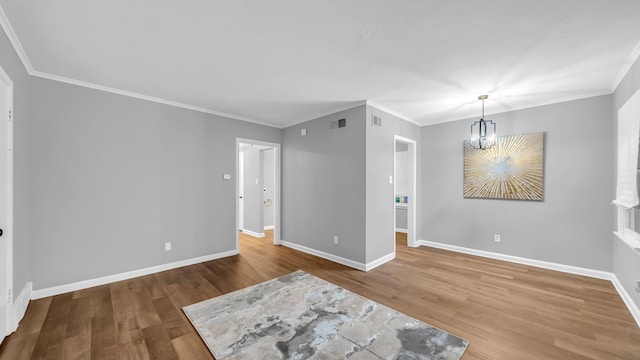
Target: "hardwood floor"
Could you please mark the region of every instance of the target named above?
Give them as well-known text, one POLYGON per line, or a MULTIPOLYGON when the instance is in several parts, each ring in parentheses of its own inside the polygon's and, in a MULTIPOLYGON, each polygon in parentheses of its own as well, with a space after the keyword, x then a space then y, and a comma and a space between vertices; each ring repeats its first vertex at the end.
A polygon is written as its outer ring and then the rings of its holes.
POLYGON ((182 311, 180 307, 248 286, 300 269, 471 341, 462 360, 481 359, 640 359, 640 330, 612 285, 606 281, 423 247, 414 249, 406 248, 406 238, 397 237, 397 259, 365 273, 281 246, 274 246, 270 237, 259 239, 242 234, 240 255, 56 296, 32 301, 17 332, 6 339, 0 348, 0 359, 213 359, 182 311))

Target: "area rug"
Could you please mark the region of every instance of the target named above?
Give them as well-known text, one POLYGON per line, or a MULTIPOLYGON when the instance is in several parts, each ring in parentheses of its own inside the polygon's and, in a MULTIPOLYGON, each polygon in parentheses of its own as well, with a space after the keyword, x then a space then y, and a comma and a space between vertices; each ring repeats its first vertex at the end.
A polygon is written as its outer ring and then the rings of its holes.
POLYGON ((304 272, 298 271, 290 274, 224 295, 184 307, 183 310, 217 360, 228 359, 425 359, 452 360, 460 359, 469 342, 304 272))

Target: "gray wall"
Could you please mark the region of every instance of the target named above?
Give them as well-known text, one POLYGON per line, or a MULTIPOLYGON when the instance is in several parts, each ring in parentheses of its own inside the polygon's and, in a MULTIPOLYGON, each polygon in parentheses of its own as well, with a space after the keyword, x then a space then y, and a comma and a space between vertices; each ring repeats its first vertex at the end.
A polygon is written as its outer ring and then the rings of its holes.
POLYGON ((613 226, 610 203, 613 198, 614 174, 612 136, 613 136, 611 96, 607 95, 488 116, 497 123, 499 135, 539 132, 545 132, 545 186, 544 201, 538 202, 463 198, 463 141, 468 137, 470 124, 477 118, 423 127, 421 159, 423 173, 420 185, 422 214, 421 218, 422 239, 437 242, 522 257, 606 271, 612 271, 611 233, 613 226), (493 243, 493 234, 502 235, 502 243, 493 243))
POLYGON ((254 148, 249 148, 244 151, 244 163, 245 167, 244 180, 244 229, 259 234, 263 233, 263 208, 262 204, 263 190, 262 151, 254 148))
POLYGON ((273 204, 275 184, 275 150, 273 149, 267 149, 262 151, 263 157, 263 174, 264 188, 267 192, 263 192, 263 200, 272 199, 272 205, 266 207, 262 204, 264 216, 263 223, 264 227, 269 226, 274 226, 274 208, 273 204))
POLYGON ((29 76, 4 31, 0 31, 0 65, 11 79, 14 87, 13 101, 14 111, 14 167, 13 171, 14 201, 13 277, 14 298, 18 295, 26 283, 32 279, 29 270, 30 259, 29 252, 30 247, 29 220, 29 127, 30 120, 29 109, 29 87, 30 83, 29 76))
MULTIPOLYGON (((366 127, 366 261, 370 262, 392 253, 395 247, 394 200, 394 185, 389 183, 389 176, 394 174, 394 165, 395 147, 394 135, 398 135, 418 141, 416 153, 420 159, 420 127, 370 106, 367 105, 366 127), (371 114, 383 118, 383 127, 372 127, 370 124, 371 114)), ((418 184, 420 184, 420 172, 418 168, 418 184)), ((415 239, 420 239, 419 229, 415 239)), ((417 218, 420 219, 420 212, 417 210, 417 218)), ((421 190, 418 185, 418 197, 421 190)))
MULTIPOLYGON (((636 281, 640 281, 640 255, 632 250, 627 244, 623 242, 615 235, 611 235, 613 238, 613 270, 619 280, 634 301, 636 305, 640 307, 640 293, 635 291, 636 281)), ((640 87, 640 59, 637 60, 613 94, 613 109, 612 120, 614 129, 613 136, 613 155, 612 160, 615 168, 617 161, 617 121, 618 111, 624 104, 640 87)), ((611 192, 611 199, 615 198, 615 182, 611 192)))
POLYGON ((236 137, 280 143, 281 130, 108 93, 34 77, 31 81, 31 106, 29 134, 30 182, 31 275, 35 290, 235 249, 235 205, 235 181, 223 180, 222 173, 235 173, 236 137), (165 253, 163 243, 173 242, 173 250, 165 253))
POLYGON ((282 154, 282 240, 322 251, 358 262, 365 262, 365 131, 364 127, 365 105, 309 121, 283 129, 282 154), (330 129, 330 122, 346 118, 346 127, 338 129, 330 129), (333 236, 339 236, 340 241, 338 245, 333 244, 333 236), (301 136, 299 132, 303 128, 307 128, 307 136, 301 136))

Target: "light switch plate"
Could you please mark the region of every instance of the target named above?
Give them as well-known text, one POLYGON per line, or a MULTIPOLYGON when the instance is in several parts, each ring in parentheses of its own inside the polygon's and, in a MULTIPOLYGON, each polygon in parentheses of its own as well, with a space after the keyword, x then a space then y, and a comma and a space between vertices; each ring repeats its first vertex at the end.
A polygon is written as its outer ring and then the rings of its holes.
POLYGON ((231 178, 231 174, 223 174, 223 180, 230 180, 231 178))
POLYGON ((306 128, 302 128, 300 132, 301 136, 306 136, 307 134, 307 130, 306 128))

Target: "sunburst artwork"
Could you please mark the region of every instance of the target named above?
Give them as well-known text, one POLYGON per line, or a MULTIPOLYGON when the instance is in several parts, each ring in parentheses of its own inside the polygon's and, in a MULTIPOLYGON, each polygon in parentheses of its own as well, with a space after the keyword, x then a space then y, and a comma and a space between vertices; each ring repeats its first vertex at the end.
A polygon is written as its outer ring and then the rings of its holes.
POLYGON ((497 144, 487 150, 474 149, 468 140, 464 142, 464 198, 470 198, 528 200, 539 201, 543 200, 544 184, 544 133, 531 133, 498 137, 497 144))

